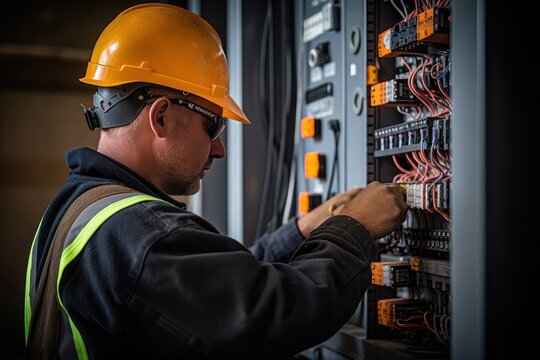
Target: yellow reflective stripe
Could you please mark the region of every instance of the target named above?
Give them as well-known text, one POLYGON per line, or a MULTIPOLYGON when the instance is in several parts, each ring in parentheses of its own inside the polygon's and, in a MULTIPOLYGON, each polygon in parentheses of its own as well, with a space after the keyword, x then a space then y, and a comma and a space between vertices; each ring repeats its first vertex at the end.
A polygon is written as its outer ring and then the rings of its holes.
POLYGON ((30 296, 31 276, 33 257, 33 252, 36 240, 40 230, 41 224, 43 220, 42 217, 39 224, 32 243, 30 251, 26 274, 25 294, 24 309, 24 313, 25 335, 25 345, 27 345, 30 325, 31 317, 31 305, 30 296))
POLYGON ((125 208, 140 202, 153 200, 164 201, 164 200, 145 194, 141 194, 126 198, 113 203, 109 205, 96 214, 81 230, 73 242, 64 249, 61 256, 57 281, 57 294, 60 306, 67 316, 72 333, 74 344, 77 354, 79 360, 88 360, 88 355, 84 341, 78 329, 63 304, 60 294, 60 284, 64 270, 82 251, 89 240, 94 233, 106 220, 117 212, 125 208))

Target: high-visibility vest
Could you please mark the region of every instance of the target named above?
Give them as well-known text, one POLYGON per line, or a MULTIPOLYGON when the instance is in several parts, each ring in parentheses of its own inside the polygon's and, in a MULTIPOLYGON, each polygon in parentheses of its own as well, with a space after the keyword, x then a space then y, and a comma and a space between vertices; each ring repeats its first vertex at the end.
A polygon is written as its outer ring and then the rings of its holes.
MULTIPOLYGON (((167 202, 164 200, 150 195, 132 192, 112 195, 103 198, 91 204, 81 212, 74 222, 69 231, 61 254, 57 280, 56 281, 56 294, 60 307, 68 321, 75 349, 79 360, 88 360, 88 354, 84 340, 79 330, 64 305, 60 293, 60 288, 62 281, 62 276, 67 266, 80 256, 87 243, 98 228, 108 219, 119 211, 141 202, 150 201, 156 201, 167 202)), ((35 244, 41 227, 41 222, 40 220, 31 248, 28 262, 26 275, 25 296, 24 314, 25 326, 25 343, 28 343, 29 334, 32 312, 32 306, 34 299, 34 295, 36 288, 36 261, 37 257, 34 251, 35 244)))

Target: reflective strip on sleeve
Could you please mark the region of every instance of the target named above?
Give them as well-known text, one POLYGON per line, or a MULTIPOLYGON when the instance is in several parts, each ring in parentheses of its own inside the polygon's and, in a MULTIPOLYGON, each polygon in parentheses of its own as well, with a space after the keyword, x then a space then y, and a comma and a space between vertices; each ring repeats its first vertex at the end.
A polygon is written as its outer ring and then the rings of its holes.
POLYGON ((25 336, 25 343, 27 346, 31 317, 31 301, 30 297, 31 285, 31 277, 33 257, 33 252, 34 248, 40 229, 43 219, 41 219, 34 237, 31 247, 27 266, 25 288, 24 314, 25 336))

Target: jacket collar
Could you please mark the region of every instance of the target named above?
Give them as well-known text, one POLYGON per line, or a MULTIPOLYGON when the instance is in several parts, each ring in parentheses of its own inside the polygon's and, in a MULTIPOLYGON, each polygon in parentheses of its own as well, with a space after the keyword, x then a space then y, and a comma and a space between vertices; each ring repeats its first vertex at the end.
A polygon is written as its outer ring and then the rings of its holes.
POLYGON ((182 202, 176 200, 160 190, 137 173, 123 164, 107 156, 87 147, 80 147, 69 150, 66 154, 66 162, 70 169, 72 170, 68 181, 94 180, 99 179, 124 185, 140 192, 152 195, 158 197, 179 207, 185 209, 186 205, 182 202))

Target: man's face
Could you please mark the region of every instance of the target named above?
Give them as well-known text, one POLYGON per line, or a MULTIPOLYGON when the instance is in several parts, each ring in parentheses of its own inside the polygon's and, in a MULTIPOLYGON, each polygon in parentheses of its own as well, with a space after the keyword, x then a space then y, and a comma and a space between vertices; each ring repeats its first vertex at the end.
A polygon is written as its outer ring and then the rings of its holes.
POLYGON ((167 140, 166 146, 162 151, 158 153, 158 159, 160 162, 160 168, 162 172, 162 189, 167 193, 173 195, 191 195, 196 193, 200 188, 200 182, 204 175, 206 170, 210 169, 214 158, 223 158, 225 155, 225 149, 220 138, 211 141, 209 136, 206 130, 209 120, 201 115, 189 110, 181 111, 177 108, 173 109, 173 114, 176 118, 173 124, 174 128, 172 134, 167 140), (184 120, 178 118, 185 117, 184 120))

